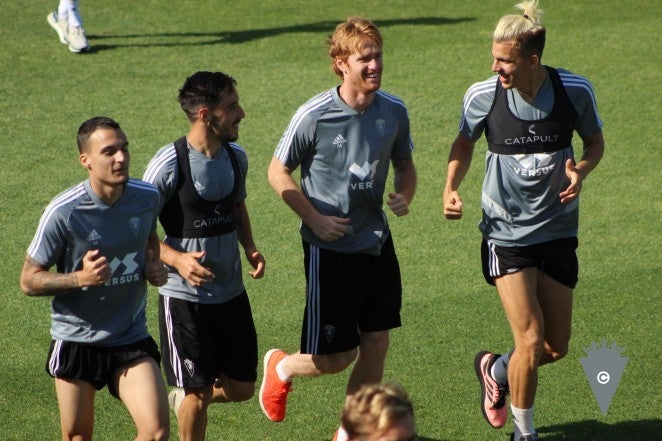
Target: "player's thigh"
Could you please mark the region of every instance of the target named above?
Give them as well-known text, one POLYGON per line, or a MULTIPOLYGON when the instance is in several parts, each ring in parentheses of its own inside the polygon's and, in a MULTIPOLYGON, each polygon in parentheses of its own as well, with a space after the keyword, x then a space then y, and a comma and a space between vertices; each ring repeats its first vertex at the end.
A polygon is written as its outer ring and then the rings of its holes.
POLYGON ((125 366, 117 372, 117 386, 119 397, 126 406, 140 433, 157 433, 169 426, 167 396, 166 388, 158 365, 152 357, 146 356, 125 366))
POLYGON ((526 268, 517 272, 499 277, 494 279, 506 316, 514 336, 516 346, 525 345, 537 345, 544 332, 543 316, 536 292, 538 270, 534 268, 526 268))
POLYGON ((54 378, 55 386, 58 403, 63 440, 74 435, 79 436, 84 440, 91 440, 93 431, 94 421, 94 402, 96 391, 95 387, 91 383, 81 380, 74 380, 59 378, 54 378))
POLYGON ((539 271, 538 284, 538 299, 544 319, 545 327, 544 335, 546 344, 553 352, 557 352, 564 356, 567 351, 567 347, 571 332, 573 289, 563 284, 539 271))

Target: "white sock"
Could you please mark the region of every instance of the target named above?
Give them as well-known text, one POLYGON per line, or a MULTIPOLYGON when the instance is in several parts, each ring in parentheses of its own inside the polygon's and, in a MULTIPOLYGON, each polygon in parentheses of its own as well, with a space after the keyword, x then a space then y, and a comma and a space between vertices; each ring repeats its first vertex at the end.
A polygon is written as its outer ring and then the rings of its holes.
POLYGON ((287 382, 291 382, 291 378, 290 377, 286 375, 281 366, 284 360, 284 357, 276 366, 276 371, 278 376, 281 381, 287 382))
POLYGON ((508 375, 507 373, 509 361, 513 351, 510 351, 496 359, 491 368, 490 374, 495 381, 502 385, 508 384, 508 375))
POLYGON ((535 433, 533 421, 533 406, 528 409, 521 409, 516 407, 511 404, 511 408, 515 430, 515 439, 518 439, 518 436, 523 436, 535 433))
POLYGON ((79 0, 61 0, 61 4, 66 2, 68 13, 68 22, 69 26, 74 27, 78 27, 82 26, 82 20, 81 16, 79 12, 79 0))
POLYGON ((68 20, 69 5, 67 0, 60 0, 57 10, 58 19, 61 20, 68 20))

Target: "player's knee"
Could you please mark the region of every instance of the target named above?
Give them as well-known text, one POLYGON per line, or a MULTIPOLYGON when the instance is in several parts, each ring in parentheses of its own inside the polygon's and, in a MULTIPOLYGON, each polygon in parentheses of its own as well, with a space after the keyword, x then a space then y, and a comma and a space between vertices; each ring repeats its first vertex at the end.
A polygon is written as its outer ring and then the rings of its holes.
POLYGON ((190 390, 186 390, 186 394, 182 402, 182 406, 185 406, 189 409, 197 411, 195 412, 205 411, 211 401, 213 397, 213 391, 211 386, 207 388, 190 390))
POLYGON ((552 362, 558 361, 566 356, 568 352, 569 348, 568 344, 566 341, 565 343, 557 344, 552 347, 548 350, 548 354, 552 362))
POLYGON ((516 348, 521 351, 522 354, 531 366, 537 366, 545 350, 545 344, 543 335, 540 332, 533 330, 525 332, 519 340, 519 343, 516 348))
POLYGON ((361 338, 361 352, 369 352, 385 354, 388 350, 390 343, 390 337, 388 332, 378 332, 374 333, 364 333, 361 338))
POLYGON ((151 429, 145 430, 138 434, 136 440, 145 441, 164 441, 169 439, 170 432, 168 425, 159 425, 151 429))

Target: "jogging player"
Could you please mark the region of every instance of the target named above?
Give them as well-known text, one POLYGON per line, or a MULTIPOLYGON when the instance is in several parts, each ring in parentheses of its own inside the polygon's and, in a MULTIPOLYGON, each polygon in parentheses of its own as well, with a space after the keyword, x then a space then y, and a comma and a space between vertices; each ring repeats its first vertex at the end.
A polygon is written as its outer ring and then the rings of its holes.
POLYGON ((459 219, 462 215, 463 203, 458 190, 470 164, 475 143, 484 132, 487 140, 486 169, 482 193, 482 262, 485 281, 496 286, 513 335, 515 349, 501 356, 487 351, 478 352, 473 363, 481 386, 481 409, 488 423, 495 428, 503 427, 507 420, 506 394, 510 388, 514 430, 512 439, 522 441, 538 439, 533 424, 533 408, 538 376, 538 366, 557 361, 567 354, 570 335, 573 290, 577 282, 578 268, 576 257, 579 197, 585 177, 598 165, 604 151, 602 124, 597 112, 593 88, 587 79, 563 69, 557 69, 541 64, 546 32, 536 0, 517 4, 523 13, 501 17, 493 34, 492 52, 494 77, 472 85, 465 94, 459 134, 451 146, 444 197, 444 214, 449 219, 459 219), (572 141, 573 132, 577 132, 584 146, 579 162, 575 162, 572 141))
POLYGON ((188 77, 179 92, 179 102, 191 125, 188 134, 160 149, 149 163, 143 179, 156 185, 161 196, 160 222, 167 235, 161 245, 161 259, 169 268, 168 283, 160 288, 159 309, 161 344, 167 381, 176 388, 169 393, 170 404, 177 416, 180 440, 203 440, 206 432, 208 406, 212 403, 248 401, 254 394, 257 371, 257 339, 250 303, 242 279, 240 244, 252 269, 250 276, 261 279, 265 269, 265 260, 254 244, 246 202, 246 179, 248 163, 246 152, 237 144, 239 124, 245 115, 240 103, 235 80, 224 73, 200 71, 188 77))
POLYGON ((128 177, 130 157, 127 138, 116 121, 104 117, 95 117, 83 123, 77 132, 80 164, 88 170, 89 178, 59 194, 45 209, 33 240, 28 249, 20 280, 22 292, 31 296, 52 296, 51 317, 51 341, 46 370, 54 378, 63 440, 92 440, 94 424, 94 403, 96 392, 107 385, 110 393, 125 404, 137 428, 137 440, 166 440, 169 435, 169 420, 166 389, 159 368, 160 357, 156 343, 148 333, 146 318, 147 281, 156 286, 166 283, 167 271, 159 261, 159 243, 155 230, 159 206, 156 187, 128 177))
POLYGON ((314 97, 298 109, 282 137, 270 165, 268 175, 271 185, 291 209, 300 217, 307 290, 299 353, 287 354, 279 349, 272 349, 264 356, 264 376, 260 392, 260 405, 271 421, 283 421, 286 413, 286 401, 294 376, 310 377, 341 372, 355 360, 346 390, 350 397, 365 383, 380 383, 389 344, 389 330, 400 326, 401 289, 400 270, 386 216, 382 210, 389 166, 393 164, 395 189, 388 193, 386 204, 397 217, 406 215, 415 192, 416 173, 412 157, 413 146, 407 110, 401 99, 380 90, 383 67, 381 34, 373 23, 364 18, 351 18, 336 27, 328 42, 332 68, 342 80, 341 84, 314 97), (301 182, 298 186, 291 175, 297 167, 301 167, 301 182))

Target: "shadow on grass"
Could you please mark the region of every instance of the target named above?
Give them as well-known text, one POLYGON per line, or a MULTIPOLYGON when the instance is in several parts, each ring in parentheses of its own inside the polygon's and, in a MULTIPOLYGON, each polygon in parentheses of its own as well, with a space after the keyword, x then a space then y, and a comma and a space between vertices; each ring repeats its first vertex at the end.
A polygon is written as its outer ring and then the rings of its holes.
MULTIPOLYGON (((106 35, 88 34, 88 38, 91 42, 91 50, 87 53, 92 53, 124 47, 156 47, 197 46, 227 44, 238 44, 254 40, 292 33, 316 33, 320 32, 331 33, 336 25, 337 21, 324 21, 320 22, 271 28, 236 31, 202 32, 173 32, 134 34, 110 34, 106 35), (114 39, 144 39, 152 40, 144 42, 107 44, 99 43, 99 40, 114 39), (178 41, 153 41, 159 39, 168 40, 175 39, 178 41)), ((402 25, 449 25, 476 20, 473 18, 417 17, 419 18, 410 18, 374 20, 375 24, 381 28, 402 25)))
POLYGON ((623 440, 632 441, 657 440, 662 439, 662 419, 649 419, 647 420, 629 421, 612 424, 608 424, 593 420, 589 420, 552 426, 538 427, 537 431, 541 440, 548 441, 619 441, 623 440))

